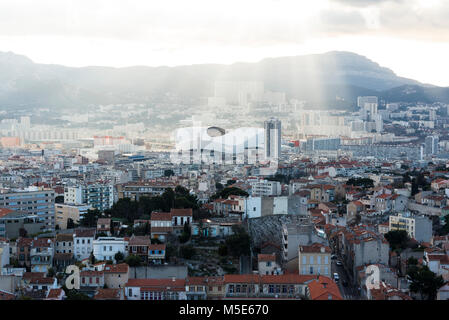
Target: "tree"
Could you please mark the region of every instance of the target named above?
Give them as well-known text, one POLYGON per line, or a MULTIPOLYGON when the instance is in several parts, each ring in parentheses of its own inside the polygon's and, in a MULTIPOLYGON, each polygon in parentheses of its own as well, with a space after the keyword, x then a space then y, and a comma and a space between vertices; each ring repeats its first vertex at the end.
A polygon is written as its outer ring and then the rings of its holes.
POLYGON ((185 222, 183 231, 179 238, 179 240, 181 243, 185 243, 186 242, 190 239, 191 233, 190 225, 186 223, 185 222))
POLYGON ((123 253, 119 251, 120 252, 117 252, 114 256, 114 258, 118 264, 119 263, 122 262, 124 259, 124 255, 123 253))
POLYGON ((132 254, 127 257, 126 256, 125 263, 127 264, 131 267, 136 267, 141 265, 141 261, 142 262, 140 257, 132 254))
POLYGON ((223 184, 222 184, 218 182, 216 182, 215 185, 216 190, 219 191, 223 190, 224 188, 223 184))
POLYGON ((445 282, 442 277, 443 276, 438 276, 433 272, 426 266, 423 266, 419 268, 412 268, 408 273, 411 281, 410 286, 410 291, 415 293, 419 293, 422 300, 426 299, 435 301, 438 289, 442 287, 445 282))
POLYGON ((384 235, 385 239, 389 242, 390 248, 393 250, 401 250, 406 248, 408 243, 410 239, 407 232, 404 230, 392 230, 394 231, 390 231, 384 235))
POLYGON ((227 256, 228 252, 227 246, 224 244, 222 244, 219 246, 218 253, 221 256, 227 256))
POLYGON ((73 220, 74 219, 68 218, 67 223, 67 229, 73 229, 75 228, 75 224, 73 220))
POLYGON ((90 208, 83 216, 80 222, 82 226, 87 227, 96 227, 97 220, 101 217, 101 212, 97 209, 90 210, 90 208))
POLYGON ((165 259, 168 261, 169 261, 171 257, 175 257, 177 255, 178 249, 177 247, 176 247, 171 244, 167 244, 166 249, 165 259))
POLYGON ((50 267, 47 272, 47 276, 50 277, 54 277, 56 275, 55 270, 51 267, 50 267))
POLYGON ((369 188, 374 186, 374 182, 372 179, 368 178, 350 178, 346 183, 347 185, 362 186, 365 188, 369 188))
POLYGON ((440 235, 447 235, 449 232, 449 215, 445 215, 447 216, 444 216, 444 219, 445 223, 443 227, 442 227, 440 231, 440 235))
POLYGON ((96 260, 95 256, 94 256, 93 252, 91 252, 89 257, 89 261, 91 265, 95 264, 96 260))
POLYGON ((250 238, 247 232, 240 226, 233 226, 233 234, 226 239, 226 244, 227 248, 234 257, 239 257, 243 255, 250 255, 250 238))
POLYGON ((241 196, 248 197, 248 193, 245 191, 239 188, 235 187, 227 187, 222 190, 218 192, 210 197, 211 200, 220 199, 218 198, 226 199, 231 195, 241 196))
POLYGON ((195 248, 191 245, 185 245, 187 246, 182 246, 180 249, 180 254, 182 258, 187 259, 191 259, 196 253, 196 252, 195 248))

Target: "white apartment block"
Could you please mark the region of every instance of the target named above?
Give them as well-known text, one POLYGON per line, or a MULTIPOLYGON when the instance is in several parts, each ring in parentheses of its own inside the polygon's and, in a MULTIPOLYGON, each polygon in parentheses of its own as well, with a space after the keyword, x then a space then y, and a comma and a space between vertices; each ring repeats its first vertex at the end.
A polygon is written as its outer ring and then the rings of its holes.
POLYGON ((250 183, 251 187, 251 192, 252 196, 279 196, 281 193, 281 186, 280 182, 276 181, 263 180, 259 180, 250 183))
POLYGON ((93 241, 93 253, 96 259, 104 261, 105 260, 110 260, 116 263, 115 256, 119 251, 126 257, 128 242, 124 238, 106 237, 101 237, 93 241))
POLYGON ((88 258, 93 250, 93 243, 95 236, 96 231, 93 229, 88 229, 84 230, 76 230, 73 239, 74 253, 76 260, 82 260, 88 258))
POLYGON ((92 206, 92 207, 101 211, 111 208, 114 202, 114 191, 113 184, 87 184, 89 185, 70 186, 65 188, 64 193, 64 202, 68 204, 72 204, 81 205, 83 204, 92 206))

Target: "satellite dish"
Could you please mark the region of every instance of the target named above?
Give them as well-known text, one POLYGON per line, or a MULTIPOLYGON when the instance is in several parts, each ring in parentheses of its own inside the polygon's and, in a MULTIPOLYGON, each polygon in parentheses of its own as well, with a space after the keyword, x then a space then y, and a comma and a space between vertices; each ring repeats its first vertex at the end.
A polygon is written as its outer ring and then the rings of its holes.
POLYGON ((226 133, 224 129, 217 127, 209 127, 207 130, 207 134, 211 137, 215 137, 222 136, 226 133))

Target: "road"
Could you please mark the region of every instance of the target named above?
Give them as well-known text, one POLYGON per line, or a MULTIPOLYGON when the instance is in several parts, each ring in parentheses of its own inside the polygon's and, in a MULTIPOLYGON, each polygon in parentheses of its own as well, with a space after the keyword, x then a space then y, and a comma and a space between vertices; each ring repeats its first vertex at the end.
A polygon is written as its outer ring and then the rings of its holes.
POLYGON ((357 287, 352 285, 351 277, 350 276, 343 266, 338 266, 336 263, 337 260, 342 260, 338 259, 334 259, 331 266, 332 274, 332 276, 334 272, 338 273, 340 278, 338 282, 337 283, 344 300, 359 300, 360 298, 357 287), (344 286, 343 283, 345 281, 347 282, 347 286, 344 286))

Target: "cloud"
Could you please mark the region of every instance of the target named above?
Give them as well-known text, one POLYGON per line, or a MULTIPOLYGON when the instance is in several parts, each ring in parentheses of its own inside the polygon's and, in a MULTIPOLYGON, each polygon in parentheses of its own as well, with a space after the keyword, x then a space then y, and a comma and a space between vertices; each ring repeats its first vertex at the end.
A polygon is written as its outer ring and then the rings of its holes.
POLYGON ((344 5, 349 6, 362 8, 363 7, 377 6, 381 5, 385 3, 401 3, 405 0, 331 0, 331 1, 344 5))

